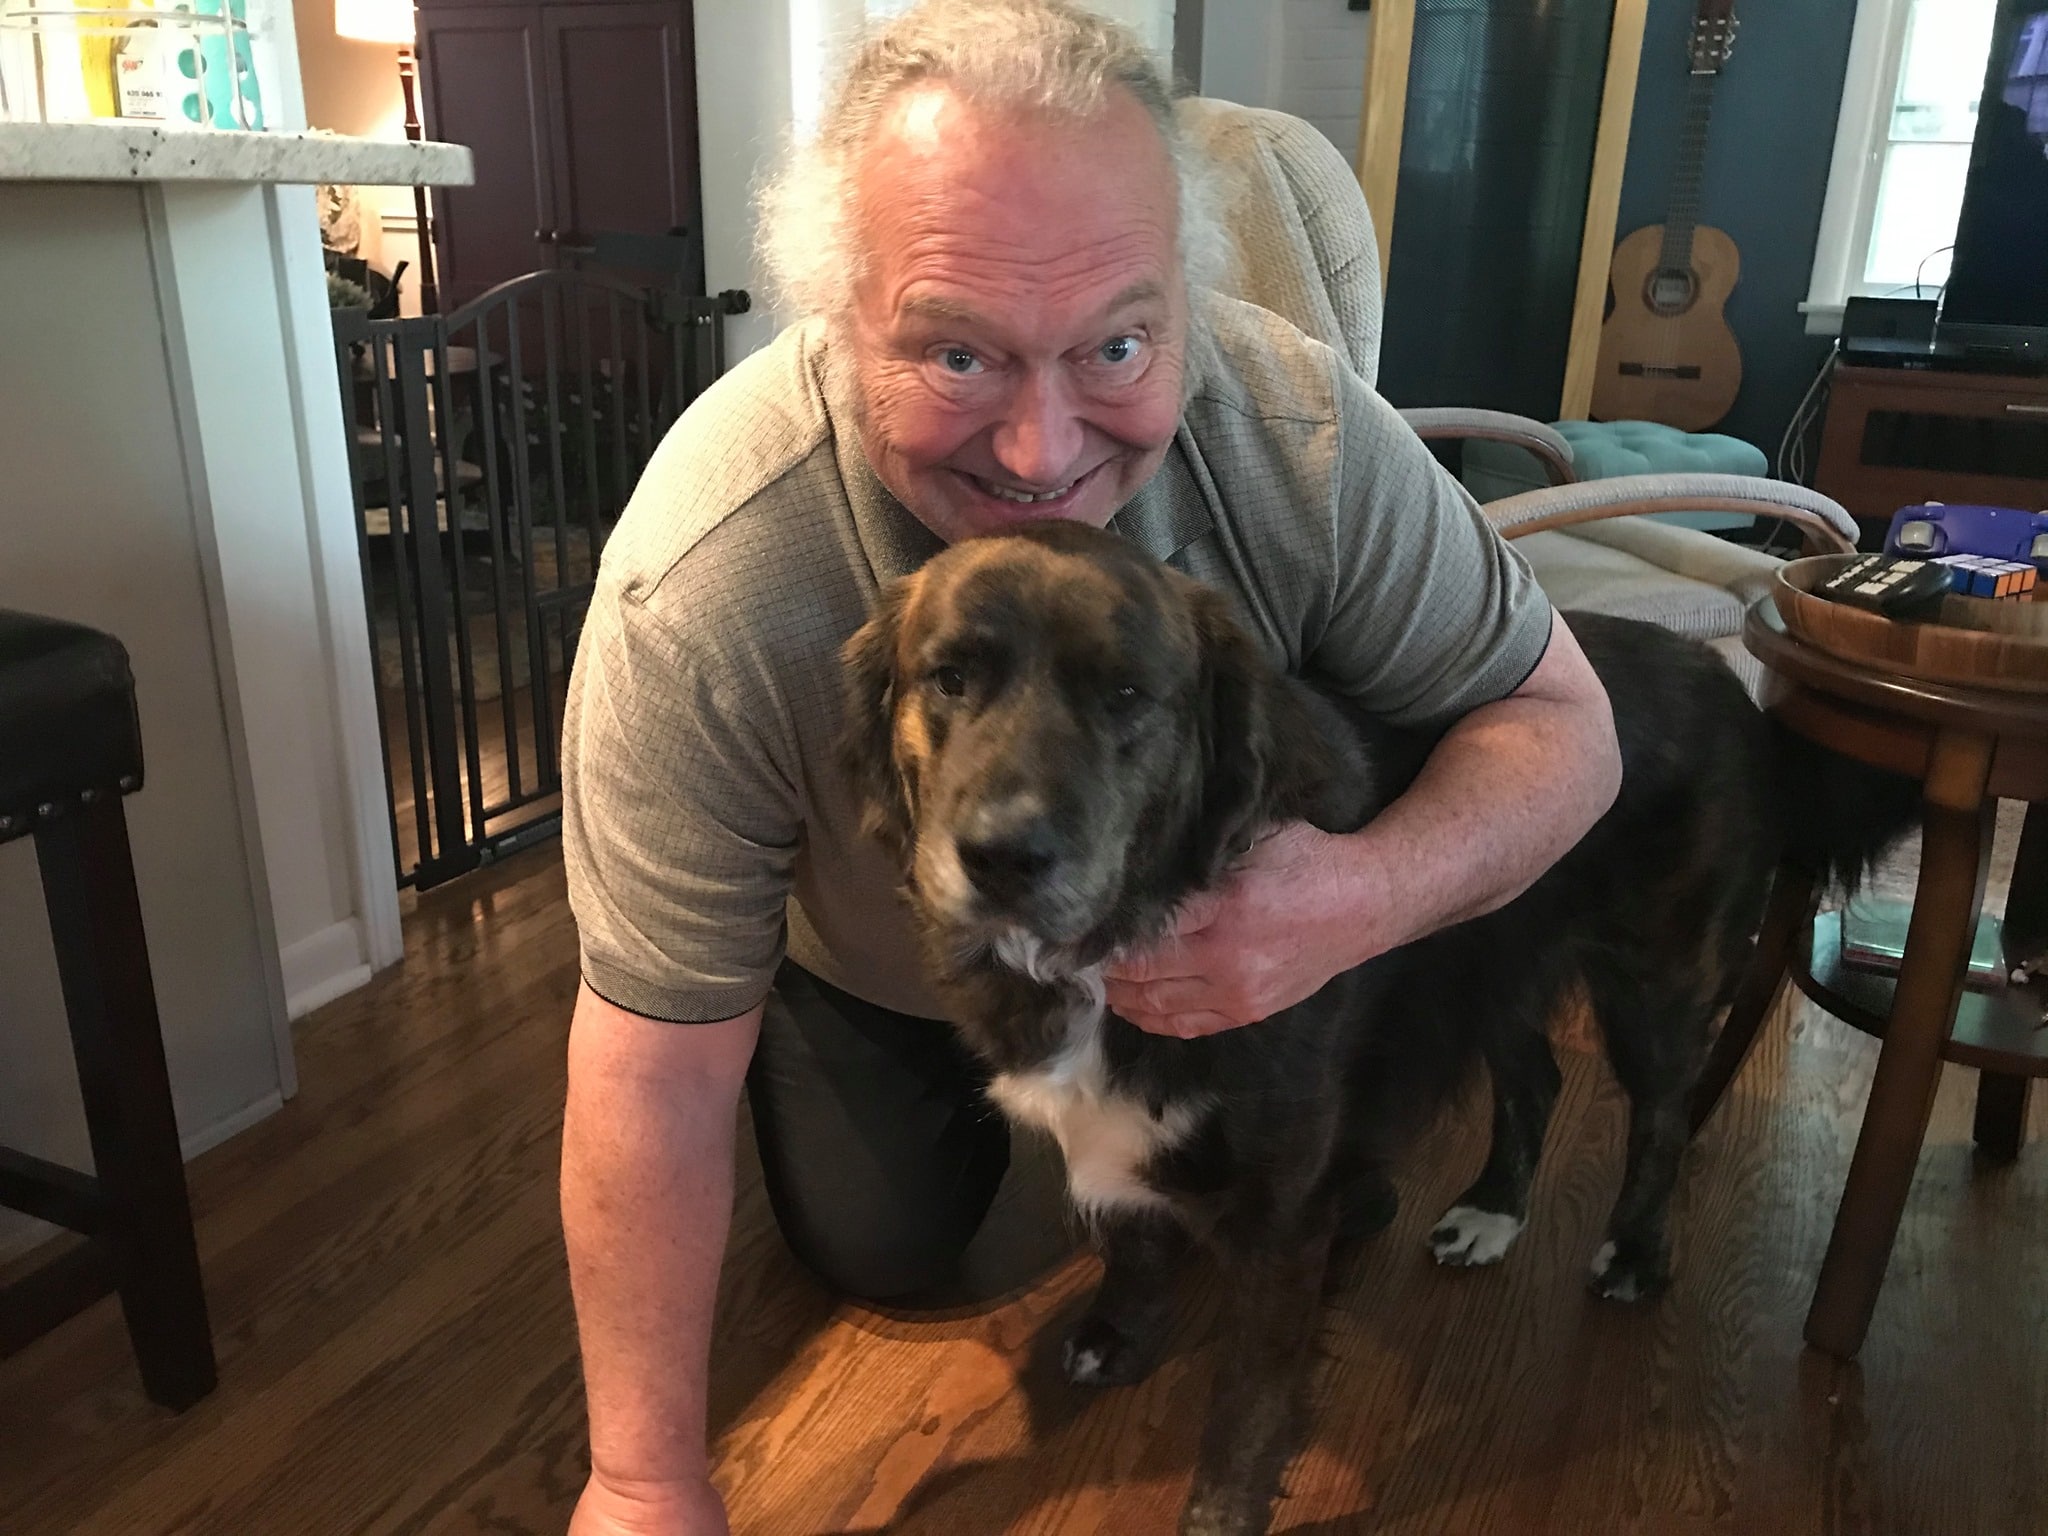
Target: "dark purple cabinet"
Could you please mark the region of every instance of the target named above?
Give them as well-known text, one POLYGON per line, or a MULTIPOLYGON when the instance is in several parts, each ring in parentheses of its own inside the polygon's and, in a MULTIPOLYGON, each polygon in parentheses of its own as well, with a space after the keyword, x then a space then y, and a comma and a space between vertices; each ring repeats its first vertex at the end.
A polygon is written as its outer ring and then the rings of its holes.
POLYGON ((435 193, 442 308, 450 311, 496 284, 529 271, 565 264, 600 231, 662 235, 699 230, 696 95, 690 7, 686 0, 561 0, 539 5, 496 5, 467 0, 424 0, 418 12, 425 120, 431 137, 471 146, 476 159, 477 185, 435 193))

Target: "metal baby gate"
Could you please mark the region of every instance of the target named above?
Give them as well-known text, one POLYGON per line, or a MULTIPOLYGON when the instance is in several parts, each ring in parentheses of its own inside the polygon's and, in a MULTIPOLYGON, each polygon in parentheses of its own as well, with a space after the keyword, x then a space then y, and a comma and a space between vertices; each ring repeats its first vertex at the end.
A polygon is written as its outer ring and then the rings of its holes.
POLYGON ((537 272, 506 282, 449 315, 371 320, 364 310, 336 310, 333 331, 350 441, 354 500, 400 884, 424 890, 560 829, 559 731, 564 691, 604 542, 666 428, 724 367, 723 317, 748 308, 744 291, 703 298, 666 284, 635 284, 603 272, 569 269, 537 272))

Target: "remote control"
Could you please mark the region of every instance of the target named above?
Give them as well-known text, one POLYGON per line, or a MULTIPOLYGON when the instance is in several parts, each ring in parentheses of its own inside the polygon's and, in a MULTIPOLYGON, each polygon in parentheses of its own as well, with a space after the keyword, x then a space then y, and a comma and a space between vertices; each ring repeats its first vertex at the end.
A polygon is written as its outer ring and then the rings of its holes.
POLYGON ((1953 588, 1954 574, 1950 568, 1936 562, 1870 554, 1857 559, 1816 588, 1816 595, 1870 609, 1892 618, 1909 618, 1932 611, 1953 588))

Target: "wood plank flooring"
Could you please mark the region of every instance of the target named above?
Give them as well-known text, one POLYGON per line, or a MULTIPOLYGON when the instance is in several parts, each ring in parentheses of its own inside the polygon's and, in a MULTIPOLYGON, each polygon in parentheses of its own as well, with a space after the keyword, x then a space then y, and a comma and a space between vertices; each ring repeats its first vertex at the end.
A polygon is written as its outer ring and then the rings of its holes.
MULTIPOLYGON (((1275 1528, 1290 1533, 1962 1533, 2019 1536, 2048 1529, 2048 1151, 2037 1142, 2012 1170, 1978 1166, 1968 1144, 1971 1074, 1949 1076, 1862 1363, 1840 1368, 1801 1350, 1799 1331, 1875 1057, 1873 1045, 1801 1004, 1789 1006, 1689 1161, 1675 1213, 1679 1282, 1662 1304, 1632 1312, 1592 1301, 1582 1283, 1619 1175, 1622 1105, 1595 1059, 1573 1052, 1529 1231, 1501 1269, 1447 1274, 1428 1263, 1423 1235, 1480 1157, 1481 1102, 1418 1149, 1396 1228, 1358 1253, 1334 1289, 1322 1341, 1314 1445, 1297 1465, 1275 1528)), ((423 896, 407 917, 407 962, 300 1026, 300 1098, 194 1166, 194 1196, 222 1367, 219 1391, 179 1419, 142 1400, 114 1303, 104 1303, 0 1366, 0 1530, 11 1536, 301 1535, 511 1536, 562 1530, 585 1467, 585 1427, 555 1199, 563 1046, 576 958, 557 852, 550 847, 423 896)), ((1077 1258, 1004 1305, 935 1316, 887 1315, 834 1302, 800 1272, 773 1230, 744 1126, 742 1176, 714 1365, 718 1470, 740 1536, 845 1536, 873 1532, 1133 1536, 1170 1531, 1196 1441, 1217 1296, 1198 1278, 1173 1357, 1143 1387, 1089 1396, 1058 1381, 1049 1348, 1093 1278, 1077 1258)))

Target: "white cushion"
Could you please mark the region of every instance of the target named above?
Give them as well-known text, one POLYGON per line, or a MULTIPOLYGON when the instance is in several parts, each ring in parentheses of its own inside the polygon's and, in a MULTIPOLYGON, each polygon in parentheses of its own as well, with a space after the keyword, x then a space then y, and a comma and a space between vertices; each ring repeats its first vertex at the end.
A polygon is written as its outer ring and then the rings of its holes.
POLYGON ((1513 540, 1513 547, 1526 558, 1554 606, 1650 621, 1695 639, 1712 640, 1739 634, 1746 606, 1741 597, 1721 586, 1680 576, 1626 551, 1563 531, 1546 531, 1513 540))

